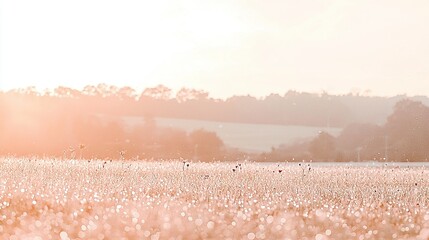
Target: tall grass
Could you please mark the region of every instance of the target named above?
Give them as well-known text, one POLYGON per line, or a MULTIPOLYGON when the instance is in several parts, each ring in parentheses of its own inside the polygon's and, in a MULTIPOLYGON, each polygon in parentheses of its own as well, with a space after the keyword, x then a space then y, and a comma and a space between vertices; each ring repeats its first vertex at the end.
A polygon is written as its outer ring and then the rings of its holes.
POLYGON ((192 163, 184 169, 182 160, 170 162, 141 162, 82 160, 3 158, 0 162, 0 239, 319 239, 396 239, 416 238, 425 239, 429 238, 429 171, 422 168, 313 167, 303 175, 302 166, 270 166, 251 163, 242 163, 239 170, 233 163, 192 163))

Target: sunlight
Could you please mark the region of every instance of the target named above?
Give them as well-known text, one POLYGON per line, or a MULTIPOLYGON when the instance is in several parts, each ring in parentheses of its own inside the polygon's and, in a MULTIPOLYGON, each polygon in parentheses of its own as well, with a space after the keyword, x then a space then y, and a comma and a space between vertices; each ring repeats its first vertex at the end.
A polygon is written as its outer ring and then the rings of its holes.
POLYGON ((72 1, 38 0, 0 1, 0 217, 0 239, 252 239, 429 239, 429 111, 429 90, 427 82, 429 74, 429 0, 410 1, 272 0, 155 0, 76 0, 72 1))
POLYGON ((208 44, 211 46, 218 46, 231 45, 234 40, 240 32, 246 31, 244 24, 235 17, 222 9, 210 8, 206 7, 208 8, 203 11, 192 11, 187 14, 184 19, 185 25, 184 29, 188 32, 191 38, 195 40, 204 44, 208 44))

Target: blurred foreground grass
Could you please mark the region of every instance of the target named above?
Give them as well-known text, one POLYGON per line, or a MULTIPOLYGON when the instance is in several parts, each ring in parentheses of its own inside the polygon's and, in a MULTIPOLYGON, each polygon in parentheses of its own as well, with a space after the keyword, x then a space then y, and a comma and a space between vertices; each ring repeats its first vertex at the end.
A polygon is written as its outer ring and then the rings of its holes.
POLYGON ((159 162, 131 162, 91 160, 74 160, 11 158, 2 158, 0 162, 0 239, 319 239, 429 239, 429 172, 426 168, 356 167, 313 167, 307 164, 295 165, 264 165, 253 163, 185 163, 181 161, 159 162))

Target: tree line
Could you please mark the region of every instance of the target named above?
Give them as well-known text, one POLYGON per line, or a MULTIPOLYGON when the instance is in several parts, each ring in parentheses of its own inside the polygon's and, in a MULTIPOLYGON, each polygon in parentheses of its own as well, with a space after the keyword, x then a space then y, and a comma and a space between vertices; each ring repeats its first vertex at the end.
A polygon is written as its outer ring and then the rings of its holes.
POLYGON ((394 112, 387 119, 386 123, 382 125, 367 123, 359 123, 351 124, 344 128, 339 136, 335 137, 325 132, 321 132, 312 140, 300 142, 290 145, 273 148, 271 152, 262 154, 258 160, 270 159, 270 161, 299 161, 303 160, 324 161, 428 161, 429 155, 429 108, 421 102, 406 99, 398 102, 394 107, 394 112))
MULTIPOLYGON (((289 90, 282 95, 274 94, 259 98, 251 96, 233 96, 226 99, 212 99, 206 91, 187 88, 183 88, 176 92, 163 85, 147 88, 140 92, 130 87, 120 87, 103 84, 95 85, 89 85, 80 90, 66 87, 60 87, 40 93, 33 88, 18 89, 0 93, 8 98, 12 95, 29 95, 38 101, 48 98, 54 98, 63 105, 78 108, 83 112, 90 113, 99 113, 109 115, 118 115, 147 116, 203 120, 232 122, 311 126, 322 127, 335 127, 342 128, 357 122, 383 124, 397 102, 407 97, 403 95, 392 97, 370 97, 357 94, 335 95, 324 93, 319 94, 300 92, 289 90)), ((429 106, 429 97, 413 97, 412 100, 421 101, 429 106)))
POLYGON ((427 158, 427 110, 428 99, 424 97, 416 97, 394 104, 405 96, 398 96, 393 98, 369 97, 352 94, 338 96, 326 94, 314 94, 289 91, 282 96, 275 93, 260 99, 250 96, 234 96, 224 100, 210 98, 206 91, 184 88, 174 95, 172 90, 162 85, 146 89, 139 93, 131 87, 118 87, 102 84, 95 86, 87 86, 81 90, 63 87, 41 93, 32 88, 18 89, 0 93, 0 154, 61 156, 65 157, 130 158, 192 158, 206 161, 232 159, 243 157, 246 153, 227 148, 216 134, 202 129, 189 133, 182 130, 157 126, 154 118, 159 117, 194 119, 231 122, 340 127, 344 129, 340 136, 336 137, 321 132, 314 140, 299 142, 292 145, 273 148, 271 152, 260 155, 252 155, 252 159, 263 161, 296 161, 304 159, 347 161, 372 160, 395 160, 406 161, 423 160, 427 158), (142 116, 145 120, 137 125, 132 125, 104 116, 142 116))
MULTIPOLYGON (((105 118, 96 112, 89 112, 81 102, 76 102, 76 99, 61 96, 41 95, 25 92, 0 93, 0 155, 31 156, 53 156, 67 158, 133 159, 151 158, 162 159, 181 158, 211 161, 224 157, 224 145, 221 139, 214 133, 201 129, 188 133, 183 130, 156 126, 155 120, 151 117, 147 117, 139 124, 129 125, 116 119, 105 118)), ((114 106, 104 106, 111 111, 120 111, 121 105, 114 106)))

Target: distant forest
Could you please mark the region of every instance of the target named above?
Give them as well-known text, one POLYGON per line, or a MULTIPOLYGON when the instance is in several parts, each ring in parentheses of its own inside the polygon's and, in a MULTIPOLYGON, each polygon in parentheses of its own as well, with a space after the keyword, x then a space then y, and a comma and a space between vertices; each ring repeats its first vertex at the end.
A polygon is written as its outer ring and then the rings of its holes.
POLYGON ((163 128, 157 127, 154 118, 159 117, 231 122, 330 127, 344 128, 343 133, 337 138, 323 132, 311 141, 297 143, 292 146, 281 146, 261 155, 252 156, 253 159, 263 161, 298 161, 304 159, 318 161, 334 160, 340 161, 377 160, 421 161, 427 159, 429 148, 428 111, 429 99, 425 97, 414 97, 398 96, 389 98, 361 96, 354 94, 341 95, 317 94, 289 91, 282 95, 274 94, 261 98, 249 96, 234 96, 224 100, 210 98, 206 91, 184 88, 173 94, 172 90, 162 85, 146 89, 140 93, 129 87, 119 87, 100 84, 96 86, 87 86, 81 90, 63 87, 41 93, 32 88, 18 89, 0 93, 0 155, 38 155, 72 157, 123 158, 188 158, 206 161, 219 160, 233 160, 248 155, 237 150, 226 148, 216 134, 200 129, 189 134, 179 129, 163 128), (102 116, 143 116, 145 121, 129 130, 120 122, 105 122, 102 116))
POLYGON ((406 99, 398 102, 394 107, 394 111, 387 119, 386 124, 380 125, 365 123, 357 123, 351 124, 344 128, 339 136, 335 137, 323 132, 310 141, 305 141, 291 145, 273 148, 271 152, 262 154, 259 160, 282 161, 285 159, 313 159, 316 161, 422 161, 428 161, 429 157, 429 107, 417 101, 406 99))

